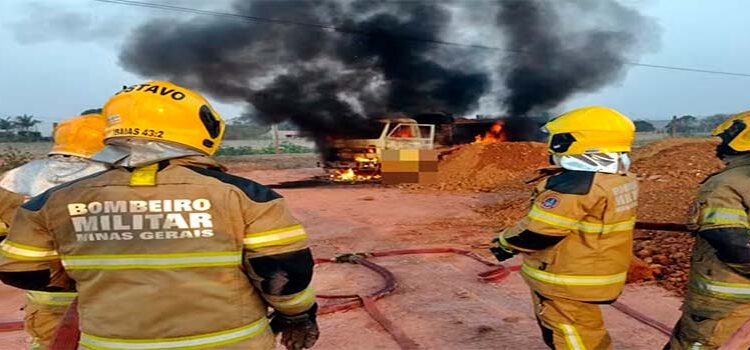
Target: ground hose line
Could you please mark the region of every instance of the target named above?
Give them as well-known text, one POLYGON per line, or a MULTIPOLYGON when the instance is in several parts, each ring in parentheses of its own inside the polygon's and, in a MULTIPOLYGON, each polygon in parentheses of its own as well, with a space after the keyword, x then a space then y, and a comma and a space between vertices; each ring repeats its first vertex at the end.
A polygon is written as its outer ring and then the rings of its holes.
POLYGON ((653 328, 666 335, 671 336, 672 332, 672 328, 656 320, 655 320, 623 303, 616 301, 610 305, 617 310, 638 321, 653 328))
POLYGON ((635 224, 634 228, 640 230, 666 231, 675 232, 690 232, 691 230, 687 224, 677 223, 648 222, 637 221, 635 224))
MULTIPOLYGON (((365 253, 354 253, 340 255, 332 259, 321 259, 315 262, 323 263, 336 262, 340 263, 345 262, 357 263, 373 270, 384 278, 385 286, 370 295, 369 303, 357 295, 319 295, 320 298, 329 299, 347 298, 352 300, 345 303, 331 305, 329 310, 324 306, 319 314, 348 310, 365 305, 366 310, 395 339, 402 349, 411 350, 416 343, 407 337, 403 340, 398 334, 404 334, 389 321, 383 319, 383 315, 378 312, 374 316, 372 311, 375 307, 373 302, 393 291, 396 287, 396 283, 392 273, 381 266, 366 260, 367 257, 385 257, 403 255, 430 254, 442 254, 451 253, 469 257, 487 266, 496 267, 494 269, 478 274, 480 281, 488 283, 496 283, 500 282, 509 276, 511 271, 520 271, 520 265, 511 266, 507 267, 490 261, 469 250, 449 247, 435 247, 433 248, 417 248, 376 251, 365 253)), ((672 334, 672 328, 620 302, 614 302, 612 307, 630 317, 668 336, 672 334)))
POLYGON ((22 321, 12 321, 10 322, 6 322, 0 323, 0 332, 6 332, 19 331, 24 329, 24 322, 22 321))
POLYGON ((325 305, 319 308, 318 313, 320 315, 349 310, 362 306, 369 315, 394 339, 402 350, 416 350, 420 348, 419 344, 393 323, 376 307, 375 301, 394 291, 397 285, 395 277, 389 270, 366 259, 370 257, 385 257, 403 255, 430 254, 456 254, 468 257, 487 266, 493 267, 493 269, 478 274, 479 280, 485 282, 499 282, 509 276, 512 269, 517 271, 518 267, 507 268, 499 264, 490 261, 469 250, 447 247, 439 247, 435 248, 422 248, 376 251, 365 253, 352 253, 339 255, 330 259, 316 259, 316 264, 331 263, 354 263, 365 267, 380 275, 383 280, 383 285, 376 291, 364 296, 353 294, 332 295, 322 294, 316 296, 322 299, 349 299, 348 301, 331 305, 325 305))

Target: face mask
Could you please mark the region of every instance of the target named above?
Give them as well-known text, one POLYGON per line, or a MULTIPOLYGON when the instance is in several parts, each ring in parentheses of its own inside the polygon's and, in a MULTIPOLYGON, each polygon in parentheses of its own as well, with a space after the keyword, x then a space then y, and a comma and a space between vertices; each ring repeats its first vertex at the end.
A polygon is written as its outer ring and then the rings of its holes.
POLYGON ((565 169, 570 170, 595 172, 610 173, 624 173, 628 171, 631 163, 628 153, 622 153, 610 152, 608 153, 598 153, 575 155, 553 155, 553 163, 565 169))
POLYGON ((179 145, 163 142, 139 139, 119 139, 111 141, 104 148, 91 159, 111 164, 115 166, 130 167, 139 167, 155 163, 163 160, 183 157, 188 156, 195 156, 204 155, 201 152, 179 145))

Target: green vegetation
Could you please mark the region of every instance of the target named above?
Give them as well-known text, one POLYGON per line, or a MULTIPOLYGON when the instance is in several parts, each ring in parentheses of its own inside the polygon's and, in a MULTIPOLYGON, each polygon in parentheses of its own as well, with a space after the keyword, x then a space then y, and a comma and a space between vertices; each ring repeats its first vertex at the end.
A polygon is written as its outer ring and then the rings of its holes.
POLYGON ((13 117, 6 117, 0 118, 0 142, 31 142, 43 140, 41 133, 36 130, 36 126, 42 122, 36 119, 33 115, 28 115, 24 114, 13 117))
POLYGON ((634 122, 636 129, 637 132, 652 132, 656 130, 656 129, 653 124, 652 124, 647 121, 639 120, 634 122))
POLYGON ((674 123, 676 132, 681 134, 694 133, 703 133, 712 131, 717 126, 732 115, 726 114, 716 114, 714 115, 699 118, 691 115, 686 115, 676 118, 672 121, 664 128, 667 132, 671 130, 673 122, 674 123))
MULTIPOLYGON (((247 146, 235 147, 220 147, 216 153, 217 156, 231 156, 275 154, 277 149, 271 143, 268 146, 258 149, 247 146)), ((280 143, 279 150, 281 154, 289 154, 312 153, 315 151, 311 148, 298 145, 285 141, 280 143)))

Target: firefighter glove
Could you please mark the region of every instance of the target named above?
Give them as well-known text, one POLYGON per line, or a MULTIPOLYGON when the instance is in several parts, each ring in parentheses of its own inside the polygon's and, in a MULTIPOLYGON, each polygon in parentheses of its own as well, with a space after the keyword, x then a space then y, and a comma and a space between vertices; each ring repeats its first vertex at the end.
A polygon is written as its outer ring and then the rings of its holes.
POLYGON ((298 350, 310 348, 315 344, 319 336, 319 329, 316 320, 317 304, 314 304, 309 310, 303 313, 295 315, 286 315, 276 312, 272 315, 272 319, 270 325, 274 333, 282 333, 281 344, 285 346, 287 350, 298 350))
POLYGON ((502 246, 499 244, 499 240, 496 238, 492 240, 493 246, 490 250, 491 252, 500 263, 511 258, 517 253, 512 250, 502 246))

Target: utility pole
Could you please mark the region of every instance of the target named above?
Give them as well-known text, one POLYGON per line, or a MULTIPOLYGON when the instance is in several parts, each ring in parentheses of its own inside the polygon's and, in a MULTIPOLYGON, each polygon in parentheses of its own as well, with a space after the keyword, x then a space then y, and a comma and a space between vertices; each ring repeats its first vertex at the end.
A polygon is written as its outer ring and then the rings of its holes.
POLYGON ((281 154, 280 150, 279 135, 278 128, 278 124, 272 124, 272 129, 274 141, 275 153, 277 155, 281 154))

